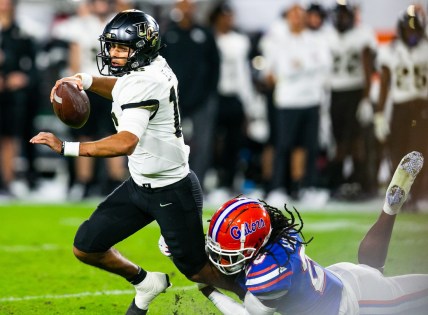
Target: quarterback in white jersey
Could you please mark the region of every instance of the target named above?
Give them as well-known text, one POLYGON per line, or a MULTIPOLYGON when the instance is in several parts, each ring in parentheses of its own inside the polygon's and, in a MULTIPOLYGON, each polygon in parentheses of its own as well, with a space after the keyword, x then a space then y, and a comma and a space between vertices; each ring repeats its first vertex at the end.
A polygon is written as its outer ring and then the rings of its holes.
POLYGON ((189 152, 189 147, 185 145, 181 131, 180 118, 178 109, 177 88, 177 79, 163 57, 159 56, 149 65, 144 67, 144 71, 136 71, 128 75, 119 77, 112 91, 113 101, 112 116, 118 132, 127 131, 136 135, 140 140, 129 158, 129 168, 132 178, 138 185, 149 184, 153 188, 162 187, 173 183, 185 177, 189 172, 188 158, 189 152), (143 108, 148 110, 141 110, 143 108))
POLYGON ((188 160, 189 150, 184 143, 181 128, 177 92, 177 78, 159 52, 161 45, 159 26, 152 17, 139 10, 128 10, 119 13, 108 23, 100 37, 101 51, 98 55, 99 72, 107 77, 96 77, 83 73, 57 81, 51 93, 52 98, 59 84, 65 81, 74 82, 81 89, 89 90, 113 101, 112 118, 118 133, 96 141, 88 142, 63 142, 51 133, 41 132, 30 140, 31 143, 48 145, 53 151, 68 156, 107 157, 128 155, 131 177, 125 181, 99 204, 89 219, 80 226, 75 236, 73 251, 76 257, 83 262, 121 276, 135 286, 136 294, 126 313, 128 315, 142 315, 147 313, 150 301, 170 286, 168 275, 158 272, 149 272, 122 256, 113 246, 154 221, 158 223, 177 267, 190 280, 207 283, 239 293, 241 289, 219 272, 214 272, 205 253, 202 220, 202 191, 197 177, 189 168, 188 160))
POLYGON ((201 292, 225 315, 271 315, 275 314, 332 315, 394 314, 419 315, 425 314, 428 306, 428 274, 410 274, 398 276, 386 277, 382 274, 391 235, 397 214, 408 195, 413 182, 423 164, 423 156, 418 152, 412 152, 403 157, 395 172, 387 191, 383 209, 377 221, 368 232, 360 244, 358 255, 359 264, 343 262, 324 268, 305 254, 305 247, 307 243, 301 234, 303 223, 298 212, 297 216, 287 209, 285 214, 262 201, 241 197, 227 201, 211 218, 207 234, 206 245, 210 260, 222 272, 229 275, 236 275, 236 281, 247 291, 243 303, 239 303, 212 287, 200 286, 201 292))

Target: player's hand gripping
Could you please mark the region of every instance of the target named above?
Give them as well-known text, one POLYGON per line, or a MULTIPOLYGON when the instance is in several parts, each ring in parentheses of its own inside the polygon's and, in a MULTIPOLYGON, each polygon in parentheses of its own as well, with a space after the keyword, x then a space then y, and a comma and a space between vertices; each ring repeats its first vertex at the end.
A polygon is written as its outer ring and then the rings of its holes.
POLYGON ((54 86, 51 91, 50 96, 50 100, 52 104, 53 101, 53 97, 54 99, 55 92, 59 85, 64 82, 70 82, 76 84, 79 90, 83 90, 83 82, 82 78, 80 74, 76 74, 76 75, 68 77, 60 78, 62 79, 57 80, 54 86))
POLYGON ((57 137, 53 134, 49 132, 41 132, 35 136, 31 139, 30 138, 30 143, 35 144, 42 144, 47 146, 55 152, 59 154, 61 153, 62 149, 62 144, 63 142, 57 137))

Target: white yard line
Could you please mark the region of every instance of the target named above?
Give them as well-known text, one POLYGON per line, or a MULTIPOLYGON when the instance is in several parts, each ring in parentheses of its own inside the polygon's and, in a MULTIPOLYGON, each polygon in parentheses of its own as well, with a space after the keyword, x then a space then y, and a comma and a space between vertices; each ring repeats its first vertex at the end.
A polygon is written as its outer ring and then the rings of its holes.
MULTIPOLYGON (((9 302, 16 302, 32 300, 37 300, 60 299, 65 299, 85 297, 100 296, 104 296, 125 295, 132 294, 136 291, 132 290, 112 290, 108 291, 85 292, 69 294, 61 294, 57 295, 51 294, 34 296, 8 297, 0 298, 0 303, 9 302)), ((196 290, 196 285, 192 285, 188 286, 175 287, 173 286, 167 290, 167 292, 174 291, 179 291, 196 290)))
POLYGON ((28 252, 51 251, 55 251, 60 249, 60 246, 59 246, 55 244, 42 244, 38 245, 0 245, 0 252, 28 252))

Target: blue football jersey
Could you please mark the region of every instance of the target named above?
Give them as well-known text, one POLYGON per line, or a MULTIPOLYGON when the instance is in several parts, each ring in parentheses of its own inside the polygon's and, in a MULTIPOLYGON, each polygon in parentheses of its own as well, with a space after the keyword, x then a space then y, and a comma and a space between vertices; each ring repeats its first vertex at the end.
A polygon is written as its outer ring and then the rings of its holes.
POLYGON ((300 237, 297 233, 292 235, 295 241, 294 250, 292 245, 284 238, 273 244, 269 244, 264 252, 259 254, 247 267, 245 271, 245 276, 241 275, 237 279, 243 287, 261 300, 277 300, 277 311, 281 313, 292 314, 304 314, 329 315, 338 314, 341 298, 343 285, 339 279, 329 271, 322 267, 305 255, 305 246, 296 240, 302 241, 300 237))

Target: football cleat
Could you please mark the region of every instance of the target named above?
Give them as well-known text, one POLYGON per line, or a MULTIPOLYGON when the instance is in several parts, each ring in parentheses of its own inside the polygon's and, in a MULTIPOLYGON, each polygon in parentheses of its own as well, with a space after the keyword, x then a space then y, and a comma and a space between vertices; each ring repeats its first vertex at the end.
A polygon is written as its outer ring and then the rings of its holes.
POLYGON ((148 307, 151 301, 157 296, 161 293, 165 292, 167 288, 171 286, 168 275, 163 273, 155 272, 147 272, 146 278, 140 283, 134 286, 136 290, 136 295, 128 309, 125 315, 143 315, 147 313, 148 307))
POLYGON ((144 310, 137 307, 135 303, 135 299, 134 298, 126 313, 126 315, 143 315, 147 314, 148 310, 149 309, 144 310))
POLYGON ((414 152, 409 153, 403 157, 396 169, 389 185, 386 194, 385 202, 383 210, 387 213, 393 215, 398 213, 404 203, 407 199, 412 185, 417 175, 422 168, 424 161, 423 155, 416 151, 412 151, 414 152))

